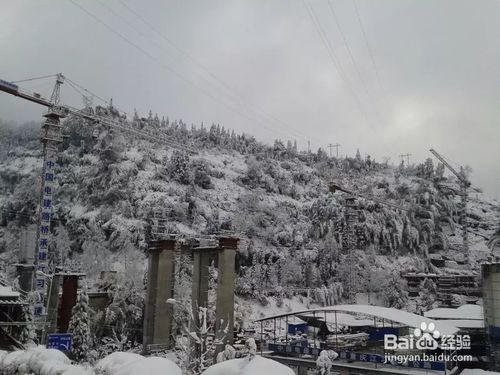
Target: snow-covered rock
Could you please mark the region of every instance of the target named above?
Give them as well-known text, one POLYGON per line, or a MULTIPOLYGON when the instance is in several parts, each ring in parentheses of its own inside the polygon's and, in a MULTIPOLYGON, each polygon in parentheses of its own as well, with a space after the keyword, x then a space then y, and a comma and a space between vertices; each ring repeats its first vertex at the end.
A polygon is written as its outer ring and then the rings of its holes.
POLYGON ((257 356, 252 359, 242 358, 229 360, 213 365, 203 372, 202 375, 260 375, 264 374, 281 375, 294 375, 293 370, 275 361, 258 356, 257 356))

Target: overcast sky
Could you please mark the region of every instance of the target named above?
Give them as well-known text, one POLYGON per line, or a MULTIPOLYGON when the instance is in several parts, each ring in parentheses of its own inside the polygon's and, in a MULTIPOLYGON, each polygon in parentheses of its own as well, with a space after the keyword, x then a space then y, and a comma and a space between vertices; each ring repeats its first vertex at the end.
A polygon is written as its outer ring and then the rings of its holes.
MULTIPOLYGON (((498 124, 500 111, 500 1, 373 0, 329 0, 165 1, 110 0, 3 0, 0 15, 0 78, 10 81, 60 72, 103 98, 113 98, 115 106, 131 114, 134 108, 144 115, 149 111, 194 124, 215 122, 238 131, 243 131, 269 142, 276 138, 297 140, 300 149, 305 149, 309 139, 313 148, 326 147, 328 143, 341 143, 340 154, 353 155, 358 147, 363 155, 370 154, 380 161, 384 157, 397 164, 401 153, 412 153, 412 161, 421 161, 430 156, 428 149, 433 146, 455 163, 471 165, 473 183, 494 197, 500 198, 500 128, 498 124)), ((42 107, 0 93, 0 118, 18 121, 41 120, 42 107)), ((54 80, 42 80, 19 84, 49 96, 54 80)), ((63 87, 62 102, 81 107, 81 100, 67 83, 63 87)))

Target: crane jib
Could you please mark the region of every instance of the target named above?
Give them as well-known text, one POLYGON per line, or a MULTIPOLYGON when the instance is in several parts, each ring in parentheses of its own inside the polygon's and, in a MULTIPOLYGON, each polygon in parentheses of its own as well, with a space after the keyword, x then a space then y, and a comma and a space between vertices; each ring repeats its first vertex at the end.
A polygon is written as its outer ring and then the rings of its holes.
POLYGON ((0 90, 10 93, 14 93, 18 92, 18 86, 13 83, 0 79, 0 90))

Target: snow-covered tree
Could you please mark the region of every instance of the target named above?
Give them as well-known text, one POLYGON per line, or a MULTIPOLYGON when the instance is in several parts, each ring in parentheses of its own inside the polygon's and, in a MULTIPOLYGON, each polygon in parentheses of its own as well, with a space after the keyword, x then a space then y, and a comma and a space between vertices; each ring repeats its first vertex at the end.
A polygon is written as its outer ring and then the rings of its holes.
POLYGON ((236 350, 232 347, 233 346, 226 344, 224 350, 219 353, 218 354, 216 360, 217 364, 218 363, 228 360, 233 359, 236 357, 236 350))
POLYGON ((426 277, 420 286, 420 290, 419 295, 416 301, 417 305, 417 309, 422 313, 430 310, 436 307, 437 297, 437 288, 435 283, 430 279, 426 277))
POLYGON ((243 349, 243 354, 248 360, 252 360, 257 354, 257 346, 254 338, 249 338, 245 341, 245 345, 243 349))
POLYGON ((333 365, 333 361, 337 358, 338 358, 338 353, 332 350, 322 350, 316 361, 316 365, 317 373, 320 375, 326 375, 330 374, 330 371, 333 365))
POLYGON ((190 159, 187 153, 178 150, 174 150, 170 159, 168 167, 168 171, 171 177, 175 180, 183 184, 189 184, 191 181, 191 176, 189 168, 190 159))
POLYGON ((392 307, 398 309, 404 309, 407 303, 408 299, 408 290, 406 281, 400 276, 398 272, 394 271, 389 275, 382 289, 384 292, 383 296, 387 307, 392 307))
POLYGON ((33 307, 30 305, 23 305, 21 313, 20 321, 27 324, 22 326, 19 338, 19 341, 24 344, 34 343, 36 338, 36 333, 35 326, 32 324, 34 321, 33 307))
POLYGON ((89 355, 92 348, 92 339, 90 329, 89 302, 88 296, 85 290, 81 290, 78 296, 77 301, 72 310, 72 315, 69 326, 69 330, 73 335, 73 343, 71 353, 73 359, 79 362, 84 362, 90 360, 89 355))

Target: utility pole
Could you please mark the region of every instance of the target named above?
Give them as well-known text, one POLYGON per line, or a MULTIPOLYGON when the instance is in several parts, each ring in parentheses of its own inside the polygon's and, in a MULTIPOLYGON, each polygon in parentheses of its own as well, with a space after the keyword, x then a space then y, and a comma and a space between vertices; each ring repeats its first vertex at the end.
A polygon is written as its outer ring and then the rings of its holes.
POLYGON ((406 158, 406 165, 409 166, 410 164, 410 156, 412 156, 412 154, 410 153, 406 153, 408 154, 403 154, 399 155, 399 156, 404 163, 404 159, 406 158))
POLYGON ((336 157, 338 160, 339 155, 338 153, 338 149, 341 145, 337 143, 335 144, 331 144, 331 142, 328 146, 330 150, 330 157, 332 157, 332 148, 335 148, 336 150, 336 157))
POLYGON ((309 140, 307 141, 308 145, 308 153, 310 153, 310 141, 309 140))

